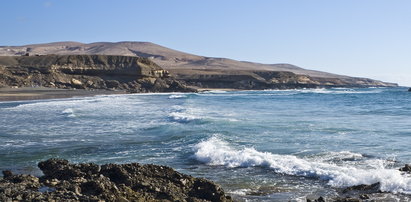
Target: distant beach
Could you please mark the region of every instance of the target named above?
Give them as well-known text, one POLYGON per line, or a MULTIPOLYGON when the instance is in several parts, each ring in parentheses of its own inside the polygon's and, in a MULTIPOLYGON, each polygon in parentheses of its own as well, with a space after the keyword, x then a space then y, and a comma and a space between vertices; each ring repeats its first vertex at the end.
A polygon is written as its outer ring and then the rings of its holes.
POLYGON ((77 97, 83 97, 99 95, 118 94, 125 94, 128 92, 122 91, 96 90, 72 89, 61 89, 53 88, 37 87, 29 88, 31 87, 16 88, 12 88, 8 87, 6 88, 0 88, 0 101, 12 101, 29 100, 52 99, 66 98, 77 97))

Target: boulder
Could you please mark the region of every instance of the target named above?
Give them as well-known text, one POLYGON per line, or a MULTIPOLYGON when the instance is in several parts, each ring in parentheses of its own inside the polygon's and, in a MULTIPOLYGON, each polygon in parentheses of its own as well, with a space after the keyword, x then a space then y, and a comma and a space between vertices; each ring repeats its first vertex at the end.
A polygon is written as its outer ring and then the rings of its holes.
POLYGON ((380 192, 380 183, 378 182, 370 185, 363 184, 359 185, 357 185, 345 188, 343 191, 343 193, 352 192, 359 192, 364 194, 367 193, 376 193, 380 192))
POLYGON ((408 164, 404 164, 406 165, 398 170, 400 171, 407 172, 411 172, 411 166, 408 164))

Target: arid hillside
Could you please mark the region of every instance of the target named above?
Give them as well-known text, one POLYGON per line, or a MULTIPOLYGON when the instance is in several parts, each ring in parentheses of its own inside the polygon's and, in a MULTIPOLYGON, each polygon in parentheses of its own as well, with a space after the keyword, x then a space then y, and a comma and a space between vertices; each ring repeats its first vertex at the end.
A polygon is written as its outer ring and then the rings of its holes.
POLYGON ((189 85, 204 88, 225 88, 248 89, 285 88, 314 87, 345 87, 396 86, 396 84, 390 83, 364 78, 359 78, 305 69, 289 64, 263 64, 250 62, 238 61, 230 59, 199 56, 170 49, 159 45, 147 42, 119 42, 115 43, 107 42, 103 42, 86 44, 75 42, 55 42, 57 43, 40 44, 20 46, 0 46, 0 55, 7 56, 36 55, 45 55, 49 54, 64 55, 110 55, 135 56, 148 58, 169 72, 177 79, 186 81, 189 85))

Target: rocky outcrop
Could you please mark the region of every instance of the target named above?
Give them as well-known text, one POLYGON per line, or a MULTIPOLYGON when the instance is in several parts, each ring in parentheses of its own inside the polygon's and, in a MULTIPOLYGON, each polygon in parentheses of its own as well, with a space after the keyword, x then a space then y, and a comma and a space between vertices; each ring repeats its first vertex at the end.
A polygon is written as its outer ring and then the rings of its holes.
POLYGON ((407 164, 404 164, 406 165, 398 170, 401 171, 411 173, 411 165, 407 164))
POLYGON ((57 159, 50 159, 37 164, 45 175, 39 178, 29 175, 14 175, 9 171, 3 171, 4 179, 0 180, 0 201, 10 201, 14 200, 23 201, 200 201, 232 201, 230 197, 225 195, 224 191, 217 185, 207 180, 199 178, 195 178, 175 171, 171 168, 165 166, 149 165, 142 165, 135 163, 118 165, 114 164, 98 165, 90 163, 84 164, 70 164, 67 160, 57 159))
POLYGON ((408 91, 411 92, 411 88, 409 88, 408 91))
POLYGON ((227 88, 249 90, 278 89, 310 88, 321 88, 344 87, 383 87, 396 86, 395 84, 391 84, 369 79, 359 78, 331 78, 313 77, 305 75, 301 75, 286 71, 257 71, 235 70, 170 70, 176 79, 184 81, 188 85, 203 88, 227 88))
POLYGON ((375 201, 371 199, 374 198, 373 194, 376 194, 381 193, 380 188, 380 183, 373 183, 375 184, 367 185, 363 184, 344 188, 344 189, 340 190, 341 193, 338 196, 326 198, 324 197, 320 197, 317 199, 308 199, 305 201, 310 202, 324 202, 328 201, 339 202, 360 202, 366 200, 368 200, 375 201))
POLYGON ((150 60, 146 58, 127 56, 82 55, 43 55, 41 56, 0 56, 0 86, 30 87, 41 86, 45 87, 87 89, 97 89, 120 90, 131 92, 151 92, 194 91, 188 88, 181 82, 169 76, 168 72, 163 69, 150 60))

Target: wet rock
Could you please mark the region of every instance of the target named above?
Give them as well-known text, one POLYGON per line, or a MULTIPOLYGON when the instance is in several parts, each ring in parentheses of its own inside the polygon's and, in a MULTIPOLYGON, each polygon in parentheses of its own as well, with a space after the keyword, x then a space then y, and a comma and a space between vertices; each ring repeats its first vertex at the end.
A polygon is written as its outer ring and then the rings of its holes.
POLYGON ((359 196, 359 198, 365 200, 366 199, 370 199, 370 198, 367 194, 363 194, 359 196))
POLYGON ((359 202, 363 201, 357 198, 354 198, 349 197, 345 198, 336 198, 331 201, 338 202, 359 202))
POLYGON ((326 201, 324 197, 320 196, 318 199, 310 200, 312 199, 308 199, 305 201, 310 202, 325 202, 326 201))
POLYGON ((233 201, 230 197, 225 195, 221 187, 207 180, 179 173, 170 168, 165 166, 149 165, 143 165, 135 163, 127 164, 108 164, 100 166, 92 163, 80 164, 70 164, 67 160, 59 159, 49 159, 38 164, 39 168, 43 171, 44 175, 40 179, 30 175, 14 175, 5 171, 8 177, 0 180, 0 201, 16 200, 31 201, 98 201, 233 201))
POLYGON ((411 92, 411 88, 409 88, 408 91, 411 92))
POLYGON ((4 178, 8 178, 12 176, 13 175, 11 171, 9 170, 4 170, 6 171, 2 171, 3 175, 4 178))
MULTIPOLYGON (((310 202, 325 202, 329 201, 336 202, 361 202, 362 200, 362 198, 345 197, 345 198, 338 197, 334 198, 329 198, 327 199, 323 197, 319 197, 318 199, 312 199, 314 200, 308 199, 305 201, 310 202)), ((368 197, 367 199, 369 199, 368 197)))
POLYGON ((345 188, 342 192, 344 193, 353 192, 370 193, 377 193, 381 192, 380 189, 380 183, 379 182, 369 185, 367 185, 363 184, 349 187, 345 188))
POLYGON ((342 202, 358 202, 370 199, 372 195, 382 193, 380 189, 380 183, 378 182, 373 184, 369 185, 364 184, 348 187, 341 190, 340 191, 339 197, 337 197, 330 199, 331 201, 342 202))
POLYGON ((404 164, 406 165, 398 170, 400 171, 407 172, 411 172, 411 166, 408 164, 404 164))
POLYGON ((105 81, 105 83, 107 88, 111 88, 115 89, 120 87, 120 85, 121 85, 119 81, 115 80, 109 80, 105 81))

